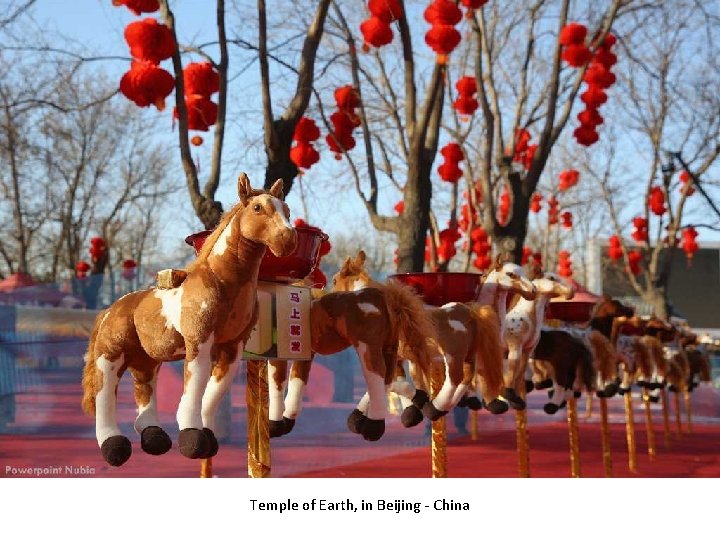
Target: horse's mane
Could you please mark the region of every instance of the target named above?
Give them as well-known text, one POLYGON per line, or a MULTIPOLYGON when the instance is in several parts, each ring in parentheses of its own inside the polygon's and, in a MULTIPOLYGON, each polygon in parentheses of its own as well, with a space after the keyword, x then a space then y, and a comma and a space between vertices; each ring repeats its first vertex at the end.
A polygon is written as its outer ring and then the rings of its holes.
MULTIPOLYGON (((206 239, 202 247, 195 260, 188 265, 187 270, 189 273, 202 264, 206 262, 219 237, 235 216, 247 206, 239 202, 222 215, 218 224, 210 235, 206 239)), ((270 193, 262 189, 252 189, 247 199, 260 195, 270 193)))

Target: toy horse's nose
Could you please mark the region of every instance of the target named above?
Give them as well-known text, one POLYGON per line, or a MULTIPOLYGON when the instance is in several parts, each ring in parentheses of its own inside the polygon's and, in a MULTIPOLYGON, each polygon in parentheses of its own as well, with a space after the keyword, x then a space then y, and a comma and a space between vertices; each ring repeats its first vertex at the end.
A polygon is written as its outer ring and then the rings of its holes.
POLYGON ((298 237, 297 232, 292 226, 287 228, 283 228, 277 235, 276 251, 271 249, 274 255, 281 257, 287 256, 293 253, 297 246, 297 241, 298 237))

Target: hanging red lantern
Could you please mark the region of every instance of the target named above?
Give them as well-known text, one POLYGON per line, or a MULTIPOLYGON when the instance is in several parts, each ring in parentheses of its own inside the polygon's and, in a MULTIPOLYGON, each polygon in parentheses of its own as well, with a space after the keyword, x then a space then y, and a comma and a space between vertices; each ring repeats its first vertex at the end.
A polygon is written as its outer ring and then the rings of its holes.
POLYGON ((470 205, 466 203, 461 206, 461 217, 458 222, 459 228, 464 231, 467 231, 471 226, 475 224, 477 217, 477 212, 475 208, 470 205))
POLYGON ((399 19, 403 13, 402 5, 400 0, 369 0, 368 5, 368 9, 373 16, 377 17, 386 22, 389 23, 399 19))
POLYGON ((623 256, 620 238, 616 235, 610 237, 609 241, 608 252, 608 257, 614 262, 620 260, 623 256))
POLYGON ((299 141, 290 149, 289 156, 292 162, 300 169, 309 169, 320 160, 320 156, 316 149, 309 142, 299 141))
POLYGON ((130 48, 130 52, 133 58, 140 60, 145 60, 157 64, 166 59, 172 56, 176 49, 176 44, 172 32, 166 25, 158 23, 157 19, 151 18, 147 18, 142 20, 131 23, 126 27, 124 34, 126 41, 130 48))
POLYGON ((569 278, 573 276, 572 264, 569 252, 565 250, 563 250, 558 253, 558 274, 563 277, 569 278))
POLYGON ((607 102, 607 94, 600 88, 596 86, 589 86, 587 90, 581 95, 581 100, 590 108, 596 108, 607 102))
MULTIPOLYGON (((212 100, 200 95, 195 94, 186 96, 185 101, 187 113, 188 129, 207 132, 210 126, 215 124, 217 119, 218 107, 212 100)), ((178 117, 177 109, 174 112, 174 119, 178 117)))
POLYGON ((424 17, 426 21, 432 25, 457 25, 462 19, 462 11, 457 7, 456 3, 450 0, 435 0, 424 10, 424 17))
POLYGON ((502 225, 506 224, 509 218, 511 205, 511 198, 510 193, 506 185, 502 191, 499 198, 498 213, 498 222, 502 225))
POLYGON ((584 44, 587 34, 587 30, 586 26, 578 23, 567 23, 561 30, 559 36, 559 43, 564 46, 567 46, 580 44, 584 44))
POLYGON ((197 94, 209 98, 215 93, 219 91, 219 75, 210 62, 194 62, 187 65, 183 70, 183 74, 184 90, 186 95, 197 94))
POLYGON ((358 93, 353 87, 352 85, 347 85, 338 88, 333 92, 337 107, 340 111, 344 112, 350 117, 351 121, 355 115, 355 108, 360 107, 360 101, 358 93))
POLYGON ((530 205, 530 210, 535 213, 539 213, 542 208, 541 203, 544 197, 538 192, 534 192, 531 198, 530 205))
POLYGON ((474 259, 473 264, 474 267, 479 270, 482 271, 488 270, 492 264, 492 260, 490 256, 484 255, 486 256, 480 256, 474 259))
POLYGON ((438 259, 441 263, 449 261, 454 257, 457 252, 455 244, 461 236, 456 228, 450 228, 440 231, 439 235, 440 243, 438 247, 438 259))
POLYGON ((682 185, 681 193, 687 196, 691 196, 695 193, 695 189, 693 185, 692 179, 690 175, 687 171, 683 170, 679 175, 679 179, 682 185))
POLYGON ((608 49, 604 48, 599 48, 596 52, 593 58, 593 63, 597 63, 602 65, 609 69, 617 63, 617 56, 608 49))
POLYGON ((593 127, 586 125, 582 125, 574 130, 573 134, 575 138, 578 143, 584 146, 590 146, 594 144, 599 140, 599 136, 597 132, 593 127))
POLYGON ((524 246, 522 251, 521 262, 521 266, 525 266, 529 262, 533 252, 531 248, 527 246, 524 246))
POLYGON ((579 179, 579 171, 572 169, 562 171, 559 175, 559 190, 564 191, 574 186, 578 183, 579 179))
POLYGON ((447 57, 457 46, 461 40, 461 35, 459 31, 452 26, 446 25, 435 25, 425 34, 425 40, 428 46, 438 55, 437 62, 443 64, 447 62, 447 57))
POLYGON ((616 81, 616 76, 606 68, 603 64, 597 63, 592 63, 586 71, 583 77, 583 81, 587 83, 590 86, 595 86, 602 89, 606 89, 612 86, 616 81))
POLYGON ((361 23, 360 29, 364 39, 364 49, 369 50, 369 45, 377 48, 391 43, 393 39, 393 34, 392 29, 389 23, 375 16, 373 16, 361 23))
POLYGON ((443 157, 448 161, 457 162, 463 161, 465 157, 461 147, 459 144, 452 142, 447 144, 442 148, 440 152, 443 157))
POLYGON ((122 277, 128 280, 132 280, 135 276, 135 271, 137 264, 135 260, 131 259, 127 259, 122 262, 122 277))
POLYGON ((150 62, 142 61, 133 61, 130 70, 122 76, 119 87, 122 94, 140 107, 145 107, 153 105, 160 111, 164 110, 166 97, 173 91, 175 82, 173 76, 165 70, 150 62))
POLYGON ((105 241, 102 237, 97 236, 90 239, 90 247, 88 251, 91 256, 91 259, 94 263, 99 261, 107 251, 107 245, 105 241))
POLYGON ((632 238, 639 243, 648 242, 648 224, 647 219, 638 216, 633 219, 633 225, 634 229, 631 234, 632 238))
POLYGON ((536 145, 528 145, 523 157, 523 165, 526 171, 530 169, 536 152, 539 146, 540 145, 534 144, 536 145))
POLYGON ((87 262, 83 261, 79 261, 75 266, 76 278, 83 279, 87 277, 87 273, 91 267, 87 262))
POLYGON ((477 84, 476 80, 474 76, 464 76, 459 78, 455 85, 455 87, 459 95, 464 96, 474 96, 477 92, 477 84))
POLYGON ((142 13, 151 13, 157 11, 159 8, 159 4, 158 0, 112 0, 112 4, 117 7, 125 5, 135 16, 139 16, 142 13))
POLYGON ((320 131, 314 120, 304 116, 297 123, 294 130, 293 137, 293 141, 305 142, 309 143, 317 140, 320 136, 320 131))
POLYGON ((554 225, 558 223, 559 212, 558 207, 559 203, 555 197, 552 196, 547 200, 548 204, 548 225, 554 225))
POLYGON ((695 239, 697 238, 698 234, 694 227, 689 226, 684 229, 682 233, 683 239, 682 244, 682 248, 684 251, 689 262, 693 259, 695 253, 698 251, 699 247, 695 239))
POLYGON ((567 229, 571 229, 573 225, 573 216, 571 212, 569 211, 564 211, 560 216, 562 222, 562 226, 567 229))
POLYGON ((401 200, 395 204, 393 208, 395 212, 399 215, 402 215, 404 212, 404 200, 401 200))
MULTIPOLYGON (((465 117, 468 117, 474 114, 474 112, 478 109, 479 105, 478 100, 473 97, 464 96, 460 96, 453 102, 453 106, 457 112, 465 117)), ((466 118, 460 118, 464 120, 466 118)))
POLYGON ((653 186, 650 191, 648 198, 648 204, 650 208, 653 213, 658 216, 662 216, 666 212, 665 201, 665 197, 664 192, 662 188, 658 186, 653 186))
POLYGON ((589 63, 592 59, 592 53, 588 47, 583 44, 575 44, 564 47, 560 57, 569 65, 577 68, 582 67, 589 63))
POLYGON ((596 108, 588 107, 577 115, 577 118, 581 124, 594 128, 599 125, 603 124, 604 120, 596 108))
POLYGON ((455 183, 462 177, 463 171, 459 168, 458 163, 454 162, 446 161, 438 167, 437 171, 443 181, 451 183, 455 183))
POLYGON ((641 268, 640 264, 643 257, 641 252, 637 250, 633 250, 628 253, 629 270, 633 275, 637 275, 641 273, 641 268))

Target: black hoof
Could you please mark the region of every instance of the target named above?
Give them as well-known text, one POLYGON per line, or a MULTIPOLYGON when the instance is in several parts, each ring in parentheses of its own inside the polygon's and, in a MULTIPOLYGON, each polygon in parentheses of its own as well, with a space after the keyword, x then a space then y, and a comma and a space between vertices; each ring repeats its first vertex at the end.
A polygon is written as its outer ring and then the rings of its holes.
POLYGON ((283 435, 288 434, 294 429, 294 427, 296 420, 293 418, 288 418, 283 416, 284 431, 283 435))
POLYGON ((544 380, 534 384, 535 389, 540 390, 550 388, 553 386, 553 381, 550 379, 546 379, 544 380))
POLYGON ((467 396, 463 396, 459 401, 456 406, 457 407, 459 407, 464 408, 469 406, 468 403, 469 398, 467 396))
POLYGON ((604 389, 604 397, 609 398, 610 398, 617 394, 617 393, 619 389, 619 385, 616 383, 611 383, 607 385, 606 385, 604 389))
POLYGON ((219 445, 217 440, 212 430, 204 427, 203 431, 207 439, 208 447, 207 453, 201 457, 205 458, 211 458, 217 455, 219 449, 219 445))
POLYGON ((475 396, 471 396, 471 397, 466 398, 467 403, 467 407, 471 410, 480 410, 483 408, 483 404, 481 400, 475 396))
POLYGON ((141 431, 141 447, 143 451, 151 455, 161 455, 166 453, 171 449, 172 445, 171 439, 165 431, 160 426, 148 426, 141 431))
POLYGON ((643 388, 645 388, 649 387, 649 383, 648 383, 645 381, 637 381, 636 383, 638 387, 643 388))
POLYGON ((581 392, 579 391, 574 391, 573 394, 574 398, 576 398, 576 399, 581 397, 581 392))
POLYGON ((629 393, 631 389, 628 387, 626 388, 621 386, 621 387, 618 388, 618 394, 622 396, 623 396, 627 393, 629 393))
POLYGON ((508 403, 502 400, 496 398, 489 403, 483 402, 484 407, 492 414, 502 414, 508 411, 509 407, 508 403))
POLYGON ((526 394, 532 392, 535 388, 533 381, 529 380, 525 380, 525 388, 526 394))
POLYGON ((657 390, 662 388, 663 386, 663 384, 659 382, 652 382, 648 384, 648 388, 651 390, 657 390))
POLYGON ((275 438, 280 437, 285 434, 285 426, 283 420, 269 420, 269 434, 270 438, 275 438))
POLYGON ((191 428, 187 428, 180 431, 179 436, 178 444, 181 454, 186 457, 192 459, 204 458, 208 453, 210 449, 208 439, 204 431, 200 429, 191 428))
POLYGON ((596 397, 600 398, 605 399, 609 397, 606 392, 608 392, 605 390, 597 390, 595 393, 596 397))
POLYGON ((514 389, 510 388, 505 388, 503 392, 503 397, 513 409, 518 410, 524 410, 526 407, 526 403, 517 393, 514 389))
POLYGON ((423 406, 429 401, 429 395, 425 391, 417 389, 412 399, 411 400, 413 405, 422 411, 423 406))
POLYGON ((377 441, 382 437, 385 431, 385 419, 374 419, 366 418, 361 426, 363 438, 368 441, 377 441))
POLYGON ((121 435, 116 435, 108 438, 101 444, 101 450, 103 457, 108 464, 115 467, 123 465, 130 457, 132 453, 132 447, 129 439, 121 435))
POLYGON ((658 403, 660 400, 659 396, 649 396, 649 401, 652 403, 658 403))
POLYGON ((422 411, 414 405, 410 405, 404 409, 401 415, 401 422, 404 427, 408 428, 413 427, 421 423, 424 417, 422 411))
POLYGON ((556 414, 560 407, 553 403, 548 403, 543 406, 543 408, 544 412, 550 415, 556 414))
POLYGON ((347 419, 347 426, 350 431, 357 434, 361 434, 362 426, 367 419, 365 415, 358 409, 354 409, 350 414, 347 419))
POLYGON ((560 407, 561 409, 566 407, 567 403, 565 400, 560 404, 560 407))
POLYGON ((437 420, 442 417, 446 415, 449 411, 443 411, 436 408, 430 400, 422 408, 423 415, 430 420, 433 421, 437 420))

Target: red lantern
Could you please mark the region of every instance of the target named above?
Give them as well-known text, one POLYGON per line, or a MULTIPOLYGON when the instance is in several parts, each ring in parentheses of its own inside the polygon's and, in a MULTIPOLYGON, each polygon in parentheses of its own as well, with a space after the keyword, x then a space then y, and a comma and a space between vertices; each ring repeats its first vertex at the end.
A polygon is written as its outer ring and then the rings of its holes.
POLYGON ((609 69, 615 64, 617 63, 617 57, 615 54, 604 48, 599 48, 596 52, 593 58, 593 63, 597 63, 602 65, 609 69))
POLYGON ((633 219, 633 223, 634 229, 631 235, 634 240, 639 243, 648 242, 648 223, 646 219, 638 216, 633 219))
POLYGON ((124 5, 135 15, 138 16, 142 13, 149 13, 157 11, 159 8, 159 4, 158 0, 112 0, 112 4, 117 7, 124 5))
POLYGON ((447 56, 457 47, 461 40, 461 34, 453 26, 447 25, 435 25, 426 33, 425 40, 427 44, 438 56, 438 63, 444 64, 447 60, 447 56))
POLYGON ((357 92, 350 84, 342 87, 337 88, 334 92, 337 108, 351 116, 354 116, 354 109, 360 106, 360 100, 357 92))
POLYGON ((474 207, 466 203, 461 206, 461 217, 458 223, 460 229, 464 231, 468 230, 471 226, 475 224, 477 217, 477 212, 474 207))
POLYGON ((467 8, 471 10, 475 10, 480 8, 486 4, 488 0, 461 0, 461 3, 467 8))
POLYGON ((315 121, 307 117, 302 117, 296 124, 293 136, 294 141, 311 143, 320 137, 320 131, 315 122, 315 121))
POLYGON ((197 94, 209 98, 215 93, 219 91, 219 75, 210 62, 195 62, 189 64, 184 68, 183 73, 184 89, 186 95, 197 94))
POLYGON ((300 169, 308 169, 320 160, 320 155, 310 142, 298 141, 297 144, 290 149, 289 156, 292 162, 300 169))
POLYGON ((594 144, 599 140, 599 136, 597 132, 593 127, 586 125, 582 125, 575 129, 573 134, 579 144, 586 146, 590 146, 594 144))
POLYGON ((131 23, 126 27, 124 34, 127 43, 128 43, 132 57, 139 60, 145 60, 153 63, 158 64, 163 60, 170 58, 176 49, 176 44, 171 30, 163 24, 158 23, 157 19, 151 18, 147 18, 142 20, 131 23))
POLYGON ((398 215, 402 215, 404 211, 404 200, 401 200, 395 204, 393 208, 398 215))
POLYGON ((573 276, 572 263, 570 259, 570 254, 565 250, 561 250, 558 255, 558 273, 560 276, 569 278, 573 276))
POLYGON ((523 157, 523 165, 526 170, 530 170, 534 156, 534 155, 539 146, 536 144, 534 145, 528 145, 523 157))
POLYGON ((533 253, 532 249, 527 246, 524 246, 522 252, 521 265, 524 266, 529 262, 531 257, 533 253))
POLYGON ((666 212, 665 201, 665 197, 664 192, 662 188, 658 186, 653 186, 650 191, 648 199, 648 204, 651 210, 654 214, 658 216, 662 216, 666 212))
POLYGON ((561 54, 562 59, 571 66, 577 68, 582 67, 589 63, 592 59, 592 53, 588 47, 583 44, 575 44, 564 47, 564 48, 561 54))
POLYGON ((456 3, 450 0, 434 0, 426 9, 424 12, 424 17, 426 21, 432 25, 457 25, 462 19, 462 11, 457 7, 456 3))
POLYGON ((623 254, 620 239, 616 234, 609 239, 608 253, 608 257, 614 262, 615 262, 622 258, 623 254))
POLYGON ((365 49, 369 45, 376 47, 380 47, 391 43, 393 39, 393 33, 389 23, 377 17, 374 16, 360 23, 360 29, 364 39, 365 49))
POLYGON ((448 161, 459 162, 464 160, 464 154, 459 144, 452 142, 447 144, 442 148, 440 152, 443 157, 448 161))
POLYGON ((579 171, 572 169, 567 170, 563 171, 559 174, 559 190, 564 191, 574 186, 578 183, 579 179, 579 171))
POLYGON ((471 76, 463 76, 456 82, 455 86, 457 91, 459 95, 464 96, 472 96, 477 93, 477 83, 475 77, 471 76))
POLYGON ((165 70, 150 62, 142 61, 133 61, 130 70, 123 75, 120 82, 120 90, 123 95, 140 107, 155 105, 157 109, 162 111, 165 106, 165 98, 173 91, 175 82, 173 76, 165 70))
POLYGON ((570 211, 566 211, 561 214, 562 226, 567 229, 571 229, 573 225, 573 217, 571 212, 570 211))
POLYGON ((561 29, 559 37, 559 43, 564 46, 569 46, 573 45, 584 44, 587 34, 587 30, 586 26, 578 23, 568 23, 561 29))
POLYGON ((511 204, 511 199, 510 192, 505 185, 500 195, 498 209, 498 221, 502 226, 507 222, 509 217, 511 204))
POLYGON ((559 202, 554 198, 556 197, 552 196, 548 199, 548 225, 554 225, 558 223, 558 217, 559 213, 558 206, 559 202))
POLYGON ((123 261, 122 265, 123 269, 122 273, 122 277, 128 280, 132 280, 135 276, 135 269, 137 265, 136 261, 132 259, 128 259, 123 261))
MULTIPOLYGON (((215 124, 217 118, 218 108, 216 104, 204 96, 194 94, 186 96, 185 101, 187 111, 188 125, 189 130, 208 131, 210 126, 215 124)), ((177 111, 174 111, 174 117, 177 117, 177 111)))
POLYGON ((372 15, 388 23, 390 23, 400 18, 403 13, 402 5, 400 0, 369 0, 368 5, 368 9, 372 15))
POLYGON ((437 170, 442 180, 451 183, 455 183, 462 177, 463 171, 459 167, 457 163, 455 162, 446 161, 446 162, 440 165, 437 170))
POLYGON ((478 256, 473 262, 473 266, 478 270, 483 271, 489 269, 492 264, 492 260, 490 256, 486 255, 482 256, 478 256))
POLYGON ((697 238, 698 234, 694 227, 688 226, 683 230, 682 235, 683 236, 682 249, 685 251, 688 261, 691 261, 695 253, 698 251, 699 247, 695 239, 697 238))
POLYGON ((585 125, 593 128, 599 125, 603 124, 604 120, 596 108, 588 107, 577 115, 577 118, 582 125, 585 125))
POLYGON ((643 257, 641 252, 637 250, 633 250, 628 253, 629 269, 633 275, 637 275, 641 273, 640 263, 643 257))
POLYGON ((87 262, 83 261, 79 261, 75 266, 76 276, 77 278, 82 279, 86 278, 87 273, 91 267, 87 262))
POLYGON ((583 77, 583 81, 585 82, 590 86, 595 86, 602 89, 606 89, 612 86, 616 81, 616 76, 612 73, 603 65, 599 63, 592 63, 586 71, 583 77))
POLYGON ((473 97, 464 96, 460 96, 453 102, 453 107, 457 110, 459 114, 466 116, 471 116, 476 111, 479 106, 478 100, 473 97))
POLYGON ((679 179, 682 184, 681 193, 689 197, 693 195, 695 191, 695 189, 692 184, 692 179, 690 175, 687 171, 683 170, 679 175, 679 179))
POLYGON ((536 192, 531 196, 530 206, 530 210, 535 213, 539 213, 541 210, 541 203, 543 198, 542 194, 536 192))
POLYGON ((603 104, 607 102, 607 95, 601 88, 594 86, 589 86, 586 92, 581 95, 581 100, 590 108, 596 108, 603 104))

